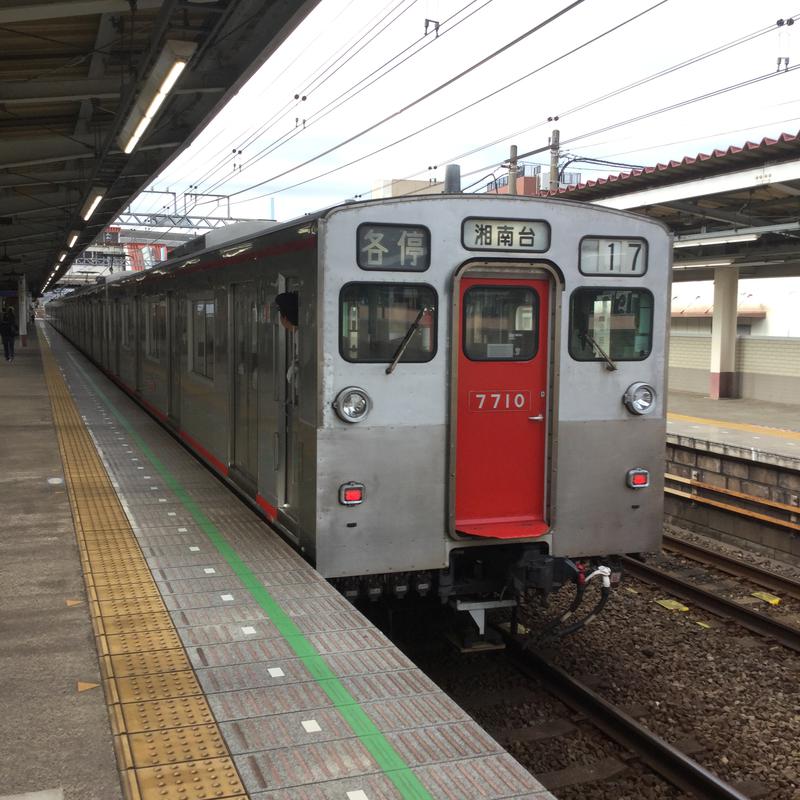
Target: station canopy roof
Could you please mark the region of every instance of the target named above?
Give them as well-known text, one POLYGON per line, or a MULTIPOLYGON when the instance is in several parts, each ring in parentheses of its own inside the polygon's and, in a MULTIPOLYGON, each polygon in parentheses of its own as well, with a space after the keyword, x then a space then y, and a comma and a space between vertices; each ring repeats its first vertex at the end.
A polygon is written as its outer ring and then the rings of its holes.
POLYGON ((183 150, 319 1, 311 0, 11 0, 0 5, 0 289, 14 288, 23 273, 32 292, 38 293, 55 268, 59 277, 74 259, 159 172, 183 150), (132 152, 125 155, 126 144, 166 78, 171 56, 189 61, 132 152), (102 191, 102 198, 87 222, 82 219, 94 196, 102 191))
POLYGON ((771 277, 800 274, 800 135, 784 133, 776 139, 765 139, 703 154, 562 188, 557 192, 558 196, 641 213, 665 223, 675 236, 673 279, 678 281, 710 279, 716 266, 738 266, 740 277, 771 277))

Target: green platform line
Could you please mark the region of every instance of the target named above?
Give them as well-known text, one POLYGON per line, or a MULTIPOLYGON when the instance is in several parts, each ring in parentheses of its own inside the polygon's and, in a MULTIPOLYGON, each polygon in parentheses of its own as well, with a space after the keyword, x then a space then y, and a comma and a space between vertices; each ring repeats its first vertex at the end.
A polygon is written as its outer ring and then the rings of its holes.
POLYGON ((310 674, 326 694, 357 737, 405 800, 433 800, 432 796, 331 669, 323 658, 248 567, 214 524, 144 441, 126 418, 90 377, 73 356, 69 356, 84 379, 103 401, 185 508, 244 585, 256 602, 265 612, 310 674))

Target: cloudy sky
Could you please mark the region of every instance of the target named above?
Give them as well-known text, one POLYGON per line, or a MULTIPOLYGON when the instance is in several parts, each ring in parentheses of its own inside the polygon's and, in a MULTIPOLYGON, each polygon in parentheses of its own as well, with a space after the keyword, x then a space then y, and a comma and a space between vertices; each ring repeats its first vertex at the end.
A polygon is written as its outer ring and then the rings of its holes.
MULTIPOLYGON (((478 181, 472 192, 498 173, 512 143, 522 153, 546 146, 553 127, 560 130, 563 158, 587 157, 635 165, 649 165, 800 129, 800 51, 800 25, 776 27, 776 20, 800 16, 800 0, 770 0, 735 4, 727 0, 413 0, 324 0, 194 143, 150 188, 231 195, 233 216, 286 219, 354 197, 365 196, 383 179, 443 177, 447 163, 460 163, 465 187, 478 181), (776 72, 778 58, 789 58, 789 71, 776 72)), ((625 170, 577 162, 567 169, 580 172, 584 181, 625 170)), ((137 211, 157 211, 169 198, 145 193, 132 206, 137 211)), ((215 203, 206 201, 196 212, 214 213, 215 203)), ((542 163, 549 159, 546 153, 527 160, 542 163)))

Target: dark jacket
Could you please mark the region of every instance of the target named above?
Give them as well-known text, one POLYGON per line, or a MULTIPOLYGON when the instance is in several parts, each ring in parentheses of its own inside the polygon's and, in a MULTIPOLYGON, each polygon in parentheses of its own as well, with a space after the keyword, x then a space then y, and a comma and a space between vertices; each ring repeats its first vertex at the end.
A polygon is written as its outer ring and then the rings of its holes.
POLYGON ((15 316, 5 313, 0 321, 0 337, 5 338, 13 338, 17 335, 18 331, 15 316))

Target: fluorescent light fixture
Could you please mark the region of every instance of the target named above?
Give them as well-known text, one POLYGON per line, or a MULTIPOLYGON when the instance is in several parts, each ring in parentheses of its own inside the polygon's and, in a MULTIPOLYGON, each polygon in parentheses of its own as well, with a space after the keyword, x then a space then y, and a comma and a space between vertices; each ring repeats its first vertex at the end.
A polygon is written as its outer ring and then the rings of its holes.
POLYGON ((68 248, 73 248, 76 243, 79 237, 79 232, 75 231, 71 231, 69 235, 68 244, 68 248))
POLYGON ((62 251, 58 258, 58 262, 61 263, 65 260, 67 254, 66 251, 62 251))
POLYGON ((97 208, 104 196, 106 191, 106 187, 94 186, 91 190, 86 201, 81 209, 81 218, 87 222, 97 208))
POLYGON ((729 266, 733 264, 733 260, 708 260, 704 261, 685 261, 673 263, 673 269, 685 269, 711 267, 716 267, 729 266))
POLYGON ((674 241, 673 248, 681 248, 744 242, 757 240, 761 235, 757 233, 748 233, 736 234, 734 233, 729 235, 715 236, 706 236, 702 234, 695 236, 680 237, 674 241))
POLYGON ((134 105, 122 128, 118 141, 124 153, 129 154, 133 151, 182 73, 197 47, 196 43, 173 40, 167 40, 151 71, 145 80, 134 105))

